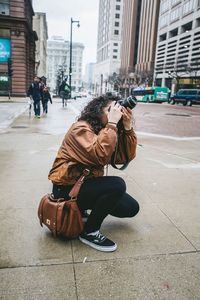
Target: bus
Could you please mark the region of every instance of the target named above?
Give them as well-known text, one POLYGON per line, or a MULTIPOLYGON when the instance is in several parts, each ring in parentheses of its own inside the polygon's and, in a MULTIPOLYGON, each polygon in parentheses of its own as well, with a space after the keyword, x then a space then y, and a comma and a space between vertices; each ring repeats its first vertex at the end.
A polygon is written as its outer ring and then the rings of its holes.
POLYGON ((148 87, 144 88, 140 88, 132 89, 133 90, 131 92, 133 96, 135 96, 138 102, 152 103, 156 103, 169 102, 170 96, 170 89, 166 87, 148 87))

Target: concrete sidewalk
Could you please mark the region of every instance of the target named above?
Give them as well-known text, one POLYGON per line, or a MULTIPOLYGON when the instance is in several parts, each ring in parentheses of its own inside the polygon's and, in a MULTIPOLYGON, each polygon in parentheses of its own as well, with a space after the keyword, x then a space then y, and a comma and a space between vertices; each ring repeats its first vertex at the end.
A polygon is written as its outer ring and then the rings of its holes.
MULTIPOLYGON (((0 102, 0 133, 6 131, 6 130, 13 122, 16 118, 26 111, 27 111, 29 106, 27 102, 0 102)), ((27 114, 28 116, 28 113, 27 114)))
POLYGON ((41 300, 45 299, 60 300, 68 299, 91 300, 102 299, 155 300, 200 300, 200 206, 199 199, 200 157, 199 152, 200 140, 180 141, 140 135, 137 157, 125 171, 119 171, 109 168, 109 175, 121 176, 126 180, 128 192, 140 202, 140 213, 134 219, 120 219, 112 217, 107 217, 100 231, 118 243, 118 250, 113 253, 102 253, 90 248, 76 240, 54 239, 47 229, 40 227, 37 215, 37 209, 40 198, 46 193, 51 191, 51 184, 46 178, 64 134, 75 118, 74 112, 78 109, 78 102, 70 102, 66 109, 62 109, 60 102, 49 106, 49 115, 40 119, 28 118, 26 113, 20 116, 7 131, 0 135, 0 223, 1 229, 0 238, 1 242, 0 251, 0 299, 5 300, 41 300))

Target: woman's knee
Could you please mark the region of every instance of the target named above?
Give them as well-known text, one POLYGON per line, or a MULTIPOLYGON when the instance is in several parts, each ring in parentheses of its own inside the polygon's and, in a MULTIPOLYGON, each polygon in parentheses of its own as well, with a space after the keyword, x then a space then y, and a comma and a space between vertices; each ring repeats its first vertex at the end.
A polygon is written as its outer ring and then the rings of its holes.
POLYGON ((121 218, 129 218, 134 217, 138 213, 140 209, 139 204, 136 200, 127 194, 125 194, 120 200, 117 205, 112 212, 111 215, 121 218))
POLYGON ((123 194, 126 192, 126 184, 125 182, 121 177, 113 176, 113 183, 111 183, 114 189, 115 193, 122 195, 123 194))
POLYGON ((133 217, 137 215, 140 209, 139 203, 134 199, 133 204, 130 208, 129 213, 128 211, 128 216, 126 217, 133 217))

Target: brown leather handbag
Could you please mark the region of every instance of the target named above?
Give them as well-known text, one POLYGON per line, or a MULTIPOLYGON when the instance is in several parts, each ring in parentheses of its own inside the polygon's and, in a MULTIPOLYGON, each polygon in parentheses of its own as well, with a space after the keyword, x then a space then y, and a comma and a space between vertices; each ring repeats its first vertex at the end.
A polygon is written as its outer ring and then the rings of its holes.
POLYGON ((77 204, 77 197, 81 186, 85 177, 91 172, 87 169, 85 169, 82 176, 78 180, 73 187, 69 194, 71 198, 70 200, 65 200, 62 198, 58 199, 54 199, 52 195, 48 194, 44 196, 41 200, 39 204, 38 211, 38 215, 40 222, 40 226, 46 225, 55 237, 60 235, 69 238, 74 238, 78 236, 83 230, 83 223, 80 211, 77 204))

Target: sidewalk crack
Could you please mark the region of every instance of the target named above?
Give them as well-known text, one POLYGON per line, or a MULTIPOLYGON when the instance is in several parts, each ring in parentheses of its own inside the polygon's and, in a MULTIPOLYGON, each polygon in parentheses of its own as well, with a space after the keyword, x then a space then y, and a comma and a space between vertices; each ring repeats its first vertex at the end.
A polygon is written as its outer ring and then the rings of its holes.
POLYGON ((179 228, 172 220, 158 205, 159 210, 167 217, 167 218, 175 227, 179 232, 191 245, 197 252, 198 250, 195 246, 189 239, 186 235, 187 234, 184 234, 181 230, 180 228, 179 230, 179 228))
POLYGON ((75 263, 73 249, 73 245, 71 240, 70 242, 71 247, 72 259, 73 273, 74 277, 75 287, 76 299, 78 300, 79 299, 78 294, 77 281, 75 267, 75 263))

